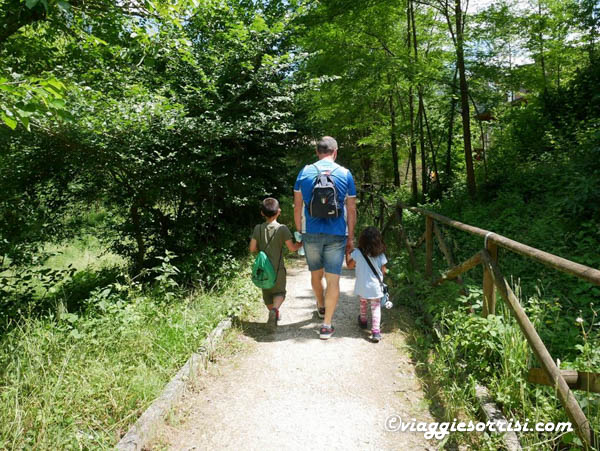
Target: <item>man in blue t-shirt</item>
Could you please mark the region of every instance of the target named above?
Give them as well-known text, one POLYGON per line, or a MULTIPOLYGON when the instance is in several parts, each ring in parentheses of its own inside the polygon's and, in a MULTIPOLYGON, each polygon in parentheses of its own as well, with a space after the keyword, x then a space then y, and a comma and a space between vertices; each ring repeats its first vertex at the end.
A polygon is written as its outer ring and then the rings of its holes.
POLYGON ((354 231, 356 220, 356 188, 352 175, 349 170, 335 163, 338 147, 336 140, 331 137, 323 137, 317 144, 316 154, 319 160, 315 163, 305 166, 300 172, 294 185, 294 214, 296 230, 303 231, 303 242, 308 266, 311 273, 311 284, 317 300, 317 312, 323 323, 320 330, 320 339, 328 339, 333 333, 332 319, 339 299, 339 280, 345 253, 354 249, 354 231), (343 205, 344 213, 336 218, 314 218, 310 216, 308 205, 311 199, 315 180, 319 173, 328 172, 336 187, 338 204, 343 205), (306 224, 305 231, 302 227, 303 207, 306 224), (326 291, 323 287, 323 277, 326 281, 326 291))

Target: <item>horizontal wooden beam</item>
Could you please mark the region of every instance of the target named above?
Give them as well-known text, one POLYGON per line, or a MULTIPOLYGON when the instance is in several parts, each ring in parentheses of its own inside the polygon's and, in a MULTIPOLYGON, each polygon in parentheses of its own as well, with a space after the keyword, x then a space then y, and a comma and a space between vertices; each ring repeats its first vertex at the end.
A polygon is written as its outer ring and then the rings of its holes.
POLYGON ((431 211, 416 207, 409 207, 401 204, 401 207, 413 212, 432 218, 444 224, 483 238, 487 237, 488 241, 494 242, 499 246, 547 265, 559 270, 583 279, 600 286, 600 270, 589 267, 521 243, 490 231, 469 225, 452 219, 431 211))
MULTIPOLYGON (((448 247, 438 226, 434 223, 433 227, 434 233, 438 243, 438 246, 442 252, 449 266, 452 267, 456 266, 454 262, 450 248, 448 247)), ((456 279, 459 284, 463 284, 461 277, 457 275, 456 279)))
MULTIPOLYGON (((561 370, 561 374, 571 389, 583 390, 589 392, 600 393, 600 373, 582 372, 575 370, 561 370)), ((528 373, 527 381, 532 383, 551 386, 555 385, 547 376, 543 369, 539 368, 531 368, 528 373)))
POLYGON ((482 251, 474 255, 470 258, 464 262, 459 265, 452 268, 445 274, 434 282, 433 285, 436 286, 448 280, 451 280, 457 277, 461 274, 471 269, 481 263, 482 259, 482 251))

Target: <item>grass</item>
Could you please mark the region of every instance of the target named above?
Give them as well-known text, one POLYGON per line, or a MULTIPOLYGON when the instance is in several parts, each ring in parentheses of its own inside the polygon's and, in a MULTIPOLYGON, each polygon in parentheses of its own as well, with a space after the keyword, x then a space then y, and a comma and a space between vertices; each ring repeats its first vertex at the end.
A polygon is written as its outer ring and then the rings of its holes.
MULTIPOLYGON (((173 290, 171 285, 145 288, 133 282, 115 283, 93 290, 86 302, 86 311, 78 313, 64 311, 61 315, 35 319, 24 318, 0 339, 0 449, 111 449, 120 437, 147 407, 214 326, 225 316, 255 302, 259 296, 245 273, 230 281, 218 291, 187 294, 173 290)), ((75 249, 48 263, 60 266, 70 257, 87 267, 86 254, 75 249)))
MULTIPOLYGON (((422 371, 420 375, 429 387, 428 395, 442 405, 445 419, 475 417, 478 409, 474 388, 477 383, 487 386, 508 420, 536 422, 568 422, 566 414, 552 388, 528 383, 526 378, 529 367, 539 367, 526 340, 504 302, 498 297, 497 313, 485 319, 481 317, 482 296, 480 273, 465 278, 470 296, 461 295, 457 285, 450 282, 434 289, 420 274, 407 271, 407 255, 391 250, 390 256, 398 255, 390 266, 392 278, 396 287, 397 299, 417 310, 416 322, 420 327, 410 340, 411 352, 422 371), (432 325, 423 320, 426 316, 434 320, 432 325), (472 304, 475 311, 470 313, 469 308, 472 304)), ((518 282, 513 282, 513 289, 536 327, 560 327, 561 333, 566 323, 555 321, 560 314, 559 306, 553 308, 540 289, 535 296, 524 296, 518 282)), ((521 444, 529 449, 551 450, 560 445, 566 450, 580 442, 573 432, 562 437, 558 434, 519 433, 521 444)), ((600 395, 583 392, 574 392, 595 431, 600 425, 600 395)), ((455 444, 482 449, 494 449, 490 437, 474 437, 467 434, 456 434, 449 439, 455 444)), ((562 368, 575 367, 585 370, 586 364, 597 370, 597 360, 579 360, 563 363, 562 368)), ((596 347, 589 334, 583 346, 596 347)), ((419 267, 424 267, 422 252, 417 253, 419 267)), ((577 332, 575 323, 571 327, 577 332)))
POLYGON ((101 242, 94 235, 86 234, 72 241, 60 244, 50 243, 46 244, 42 250, 42 254, 50 254, 51 256, 45 260, 44 266, 54 269, 66 269, 69 265, 77 270, 82 270, 91 268, 98 269, 108 267, 121 266, 125 264, 125 260, 121 257, 115 254, 105 250, 101 242))

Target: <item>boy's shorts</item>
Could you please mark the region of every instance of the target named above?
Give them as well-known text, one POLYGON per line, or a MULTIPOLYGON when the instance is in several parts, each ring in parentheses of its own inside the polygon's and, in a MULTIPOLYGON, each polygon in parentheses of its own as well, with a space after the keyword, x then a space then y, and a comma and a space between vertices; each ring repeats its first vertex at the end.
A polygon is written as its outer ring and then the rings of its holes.
POLYGON ((274 298, 280 296, 284 298, 285 298, 286 294, 285 290, 281 291, 281 290, 274 291, 274 289, 269 289, 271 290, 262 290, 262 295, 265 305, 272 305, 274 302, 274 298))
POLYGON ((303 241, 307 263, 310 271, 316 271, 322 269, 327 273, 340 275, 345 254, 346 240, 346 236, 325 234, 317 234, 303 233, 303 241))
POLYGON ((265 305, 269 305, 273 304, 273 299, 276 297, 281 296, 285 298, 286 294, 286 271, 285 267, 279 268, 279 272, 275 284, 271 289, 262 289, 262 295, 265 305))

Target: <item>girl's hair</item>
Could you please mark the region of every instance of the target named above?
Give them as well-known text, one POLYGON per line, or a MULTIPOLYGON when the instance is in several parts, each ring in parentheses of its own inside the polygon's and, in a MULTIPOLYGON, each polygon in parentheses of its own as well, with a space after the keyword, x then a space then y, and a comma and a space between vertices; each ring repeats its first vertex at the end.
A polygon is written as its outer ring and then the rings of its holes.
POLYGON ((386 248, 381 234, 377 228, 373 226, 370 226, 363 230, 359 237, 359 241, 358 245, 359 249, 367 255, 372 257, 376 257, 386 251, 386 248))

